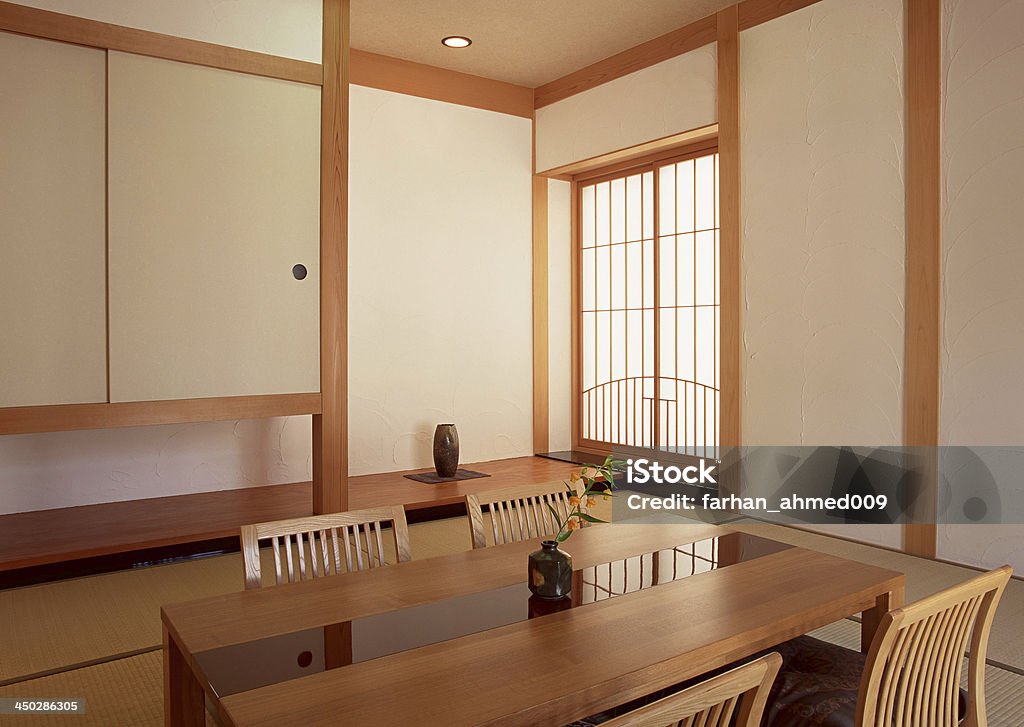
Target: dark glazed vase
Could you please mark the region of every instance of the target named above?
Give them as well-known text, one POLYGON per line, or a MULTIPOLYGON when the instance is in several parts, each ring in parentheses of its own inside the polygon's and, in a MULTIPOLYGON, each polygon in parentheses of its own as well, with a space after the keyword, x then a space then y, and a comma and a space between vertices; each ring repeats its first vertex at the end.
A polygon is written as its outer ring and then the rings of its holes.
POLYGON ((435 468, 438 476, 447 478, 454 477, 458 468, 459 456, 459 443, 458 434, 455 424, 438 424, 435 430, 433 441, 433 457, 435 468))
POLYGON ((545 539, 542 543, 542 548, 529 555, 528 585, 534 595, 544 599, 560 599, 570 594, 572 586, 572 556, 559 549, 557 541, 545 539))

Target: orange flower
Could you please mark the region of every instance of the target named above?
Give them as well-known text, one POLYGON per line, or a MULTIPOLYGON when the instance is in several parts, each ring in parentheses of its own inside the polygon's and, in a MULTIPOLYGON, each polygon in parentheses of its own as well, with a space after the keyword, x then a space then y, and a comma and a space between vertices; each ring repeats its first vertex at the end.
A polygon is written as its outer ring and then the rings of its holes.
POLYGON ((577 507, 580 502, 580 498, 575 495, 569 497, 569 505, 572 507, 577 507))
POLYGON ((571 518, 566 524, 566 528, 569 532, 579 528, 581 524, 579 520, 575 518, 571 518))
POLYGON ((581 472, 573 472, 570 476, 569 481, 574 483, 579 481, 582 477, 582 476, 581 472))
POLYGON ((592 496, 588 496, 587 498, 586 505, 588 508, 593 508, 596 504, 596 500, 597 499, 592 496))

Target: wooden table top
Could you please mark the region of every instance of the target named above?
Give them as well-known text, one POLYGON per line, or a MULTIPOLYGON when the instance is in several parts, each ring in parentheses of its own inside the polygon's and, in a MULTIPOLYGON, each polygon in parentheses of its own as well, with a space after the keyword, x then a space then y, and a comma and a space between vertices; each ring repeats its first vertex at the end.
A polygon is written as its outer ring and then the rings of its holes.
MULTIPOLYGON (((337 724, 341 715, 358 724, 562 724, 652 692, 652 687, 685 680, 841 618, 874 607, 878 596, 903 589, 903 574, 803 549, 793 548, 590 605, 224 697, 223 713, 236 725, 337 724)), ((524 580, 527 554, 538 547, 535 540, 298 584, 237 593, 163 608, 163 621, 189 659, 198 652, 520 582, 524 580)), ((581 530, 566 544, 578 569, 722 535, 724 528, 701 525, 601 526, 581 530)))
MULTIPOLYGON (((163 622, 185 652, 194 653, 341 622, 383 612, 514 584, 525 580, 528 554, 539 548, 539 538, 517 543, 396 564, 384 568, 333 576, 325 579, 230 593, 161 607, 163 622)), ((574 570, 715 537, 729 531, 715 525, 697 525, 593 526, 577 531, 563 547, 572 555, 574 570)))

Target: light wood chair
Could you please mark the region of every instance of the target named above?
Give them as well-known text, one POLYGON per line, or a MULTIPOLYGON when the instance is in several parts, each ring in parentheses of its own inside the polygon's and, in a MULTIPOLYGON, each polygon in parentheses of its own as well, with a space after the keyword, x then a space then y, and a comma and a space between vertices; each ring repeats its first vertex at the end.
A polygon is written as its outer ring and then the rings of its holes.
POLYGON ((403 507, 399 505, 291 519, 243 526, 241 532, 246 590, 262 587, 260 541, 271 540, 277 585, 336 574, 386 566, 382 525, 390 523, 398 562, 412 560, 407 523, 403 507))
POLYGON ((808 704, 817 703, 819 690, 831 700, 830 719, 824 725, 854 724, 858 727, 891 727, 898 724, 926 727, 987 727, 984 675, 987 647, 996 608, 1013 570, 1007 565, 908 605, 891 611, 882 618, 866 656, 804 636, 778 647, 786 661, 769 701, 768 725, 779 727, 803 723, 801 716, 808 704), (960 684, 964 657, 969 642, 967 712, 960 722, 960 684), (836 675, 847 674, 854 678, 860 669, 859 686, 851 685, 848 697, 838 697, 836 675))
POLYGON ((760 658, 604 723, 602 727, 665 727, 669 725, 712 727, 728 727, 731 723, 738 727, 759 727, 769 691, 782 662, 782 657, 776 653, 770 653, 760 658))
POLYGON ((559 523, 554 521, 548 505, 554 508, 563 521, 572 507, 568 504, 571 494, 563 482, 529 485, 466 495, 465 501, 471 529, 472 547, 476 549, 487 547, 483 508, 484 504, 489 508, 490 523, 495 545, 504 544, 539 537, 556 535, 559 523))

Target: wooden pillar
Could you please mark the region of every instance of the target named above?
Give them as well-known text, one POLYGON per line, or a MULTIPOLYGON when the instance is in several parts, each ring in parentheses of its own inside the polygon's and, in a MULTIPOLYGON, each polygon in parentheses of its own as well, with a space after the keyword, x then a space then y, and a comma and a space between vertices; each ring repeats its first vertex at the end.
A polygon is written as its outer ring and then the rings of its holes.
POLYGON ((533 254, 533 330, 533 446, 535 454, 549 452, 549 408, 548 279, 548 180, 544 177, 534 176, 532 182, 533 254))
POLYGON ((720 336, 720 406, 719 443, 723 459, 723 475, 719 485, 723 492, 739 493, 739 473, 728 465, 734 460, 727 450, 741 446, 742 419, 741 415, 742 383, 741 357, 743 292, 742 284, 740 164, 739 13, 735 4, 717 13, 719 159, 720 261, 721 328, 720 336))
POLYGON ((320 340, 322 413, 313 417, 313 511, 318 514, 348 509, 347 375, 347 300, 348 106, 349 0, 323 0, 323 82, 321 116, 321 234, 320 257, 321 275, 320 340))
POLYGON ((906 0, 906 298, 903 422, 904 446, 925 448, 918 504, 914 515, 920 522, 904 525, 904 550, 911 554, 929 557, 936 556, 935 504, 938 478, 936 450, 939 434, 940 356, 941 222, 941 0, 906 0))

